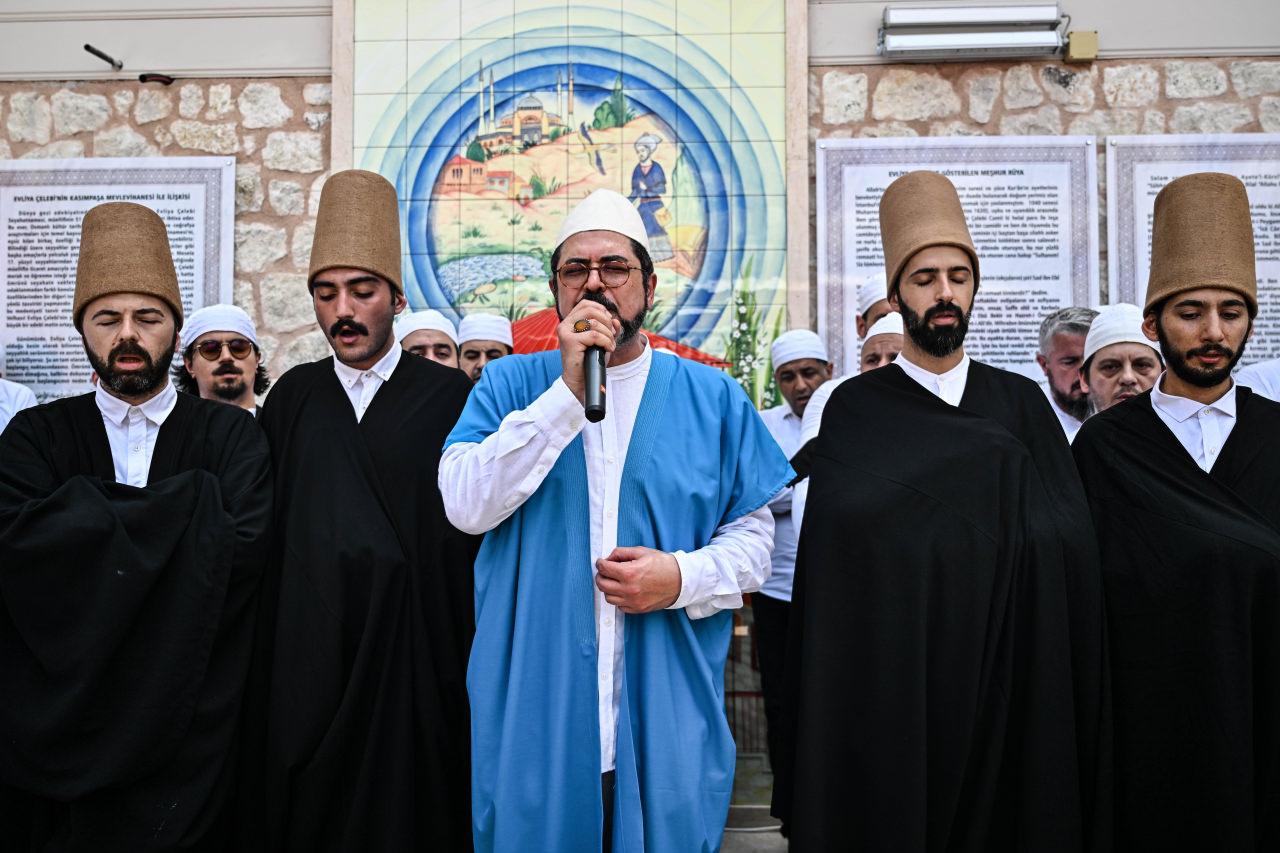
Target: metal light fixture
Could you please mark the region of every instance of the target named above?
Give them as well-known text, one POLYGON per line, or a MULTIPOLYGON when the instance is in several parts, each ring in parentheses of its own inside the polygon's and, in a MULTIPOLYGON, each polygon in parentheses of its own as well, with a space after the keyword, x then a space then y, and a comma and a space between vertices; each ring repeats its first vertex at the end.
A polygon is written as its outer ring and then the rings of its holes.
POLYGON ((1061 54, 1064 46, 1064 19, 1057 3, 999 6, 929 7, 885 7, 879 37, 879 52, 883 57, 905 61, 955 61, 977 58, 1012 58, 1045 57, 1061 54))

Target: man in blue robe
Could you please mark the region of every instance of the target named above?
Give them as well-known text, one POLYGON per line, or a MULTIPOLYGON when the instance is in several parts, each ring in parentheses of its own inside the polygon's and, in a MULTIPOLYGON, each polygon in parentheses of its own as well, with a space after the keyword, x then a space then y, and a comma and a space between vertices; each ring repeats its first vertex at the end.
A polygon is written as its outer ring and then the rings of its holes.
POLYGON ((654 133, 645 133, 634 143, 639 161, 632 172, 632 190, 628 200, 637 203, 646 236, 646 245, 652 260, 659 262, 671 259, 674 255, 670 238, 661 217, 667 216, 662 198, 667 191, 667 179, 663 167, 651 157, 662 139, 654 133))
POLYGON ((560 314, 559 350, 510 357, 488 365, 447 441, 438 479, 450 522, 466 532, 486 534, 475 568, 477 630, 467 675, 472 712, 473 833, 476 851, 540 850, 571 851, 719 850, 732 787, 736 752, 723 709, 723 673, 734 609, 768 577, 773 526, 767 503, 793 476, 790 467, 742 390, 724 373, 652 349, 640 331, 656 285, 643 222, 634 206, 618 193, 599 189, 567 216, 552 258, 551 288, 560 314), (608 413, 591 425, 584 418, 584 360, 591 345, 607 351, 608 413))

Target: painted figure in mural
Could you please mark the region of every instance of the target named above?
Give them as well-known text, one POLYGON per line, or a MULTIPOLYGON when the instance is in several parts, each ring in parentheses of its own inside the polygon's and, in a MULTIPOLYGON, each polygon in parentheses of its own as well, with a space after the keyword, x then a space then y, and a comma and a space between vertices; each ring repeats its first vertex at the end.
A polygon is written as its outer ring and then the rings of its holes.
POLYGON ((630 200, 638 206, 650 247, 652 260, 656 263, 672 259, 674 254, 669 236, 665 226, 670 220, 670 214, 661 198, 667 191, 667 177, 662 165, 653 159, 653 155, 662 140, 656 133, 645 133, 637 139, 634 145, 639 161, 632 171, 630 200))
POLYGON ((600 188, 565 217, 553 256, 551 287, 557 304, 559 349, 503 359, 486 367, 447 443, 439 480, 449 518, 463 530, 486 534, 476 565, 476 638, 467 675, 472 710, 474 843, 477 851, 719 850, 733 784, 735 749, 723 707, 724 669, 734 610, 767 577, 774 522, 766 504, 791 479, 792 471, 741 388, 725 373, 687 359, 656 353, 640 329, 657 284, 645 245, 649 237, 636 207, 618 192, 600 188), (584 358, 589 345, 607 350, 608 415, 596 424, 584 419, 584 358))

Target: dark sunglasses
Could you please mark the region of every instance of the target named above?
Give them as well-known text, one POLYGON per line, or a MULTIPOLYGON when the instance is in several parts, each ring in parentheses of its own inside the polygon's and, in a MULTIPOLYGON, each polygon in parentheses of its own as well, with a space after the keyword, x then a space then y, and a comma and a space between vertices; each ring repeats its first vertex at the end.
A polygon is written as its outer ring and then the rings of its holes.
POLYGON ((195 345, 195 349, 205 360, 214 361, 219 360, 224 346, 228 349, 232 357, 237 360, 244 360, 253 350, 253 343, 240 337, 227 341, 207 340, 195 345))

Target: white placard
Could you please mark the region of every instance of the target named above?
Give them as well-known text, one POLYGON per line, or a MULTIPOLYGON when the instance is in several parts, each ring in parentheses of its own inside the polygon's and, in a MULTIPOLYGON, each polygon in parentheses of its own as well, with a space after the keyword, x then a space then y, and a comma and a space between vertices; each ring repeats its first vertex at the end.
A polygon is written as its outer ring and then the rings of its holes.
POLYGON ((905 172, 926 168, 944 174, 956 185, 979 256, 980 284, 965 348, 972 358, 1040 380, 1044 375, 1034 362, 1040 321, 1052 311, 1072 305, 1095 305, 1099 302, 1096 146, 1093 136, 1042 137, 902 138, 819 140, 817 144, 817 194, 818 327, 841 374, 858 370, 860 341, 856 338, 857 282, 884 268, 878 220, 879 199, 890 182, 905 172))
POLYGON ((1111 300, 1144 304, 1150 264, 1151 229, 1156 195, 1171 179, 1197 172, 1221 172, 1238 176, 1246 186, 1254 227, 1256 268, 1259 294, 1259 310, 1253 335, 1240 362, 1244 364, 1280 357, 1280 134, 1235 134, 1221 135, 1115 136, 1107 138, 1108 268, 1111 300))
POLYGON ((186 313, 209 304, 232 301, 234 187, 234 157, 159 157, 0 161, 0 269, 5 273, 0 295, 0 375, 30 387, 41 401, 88 391, 91 368, 71 319, 81 222, 85 213, 100 202, 133 201, 156 210, 165 219, 186 313))

